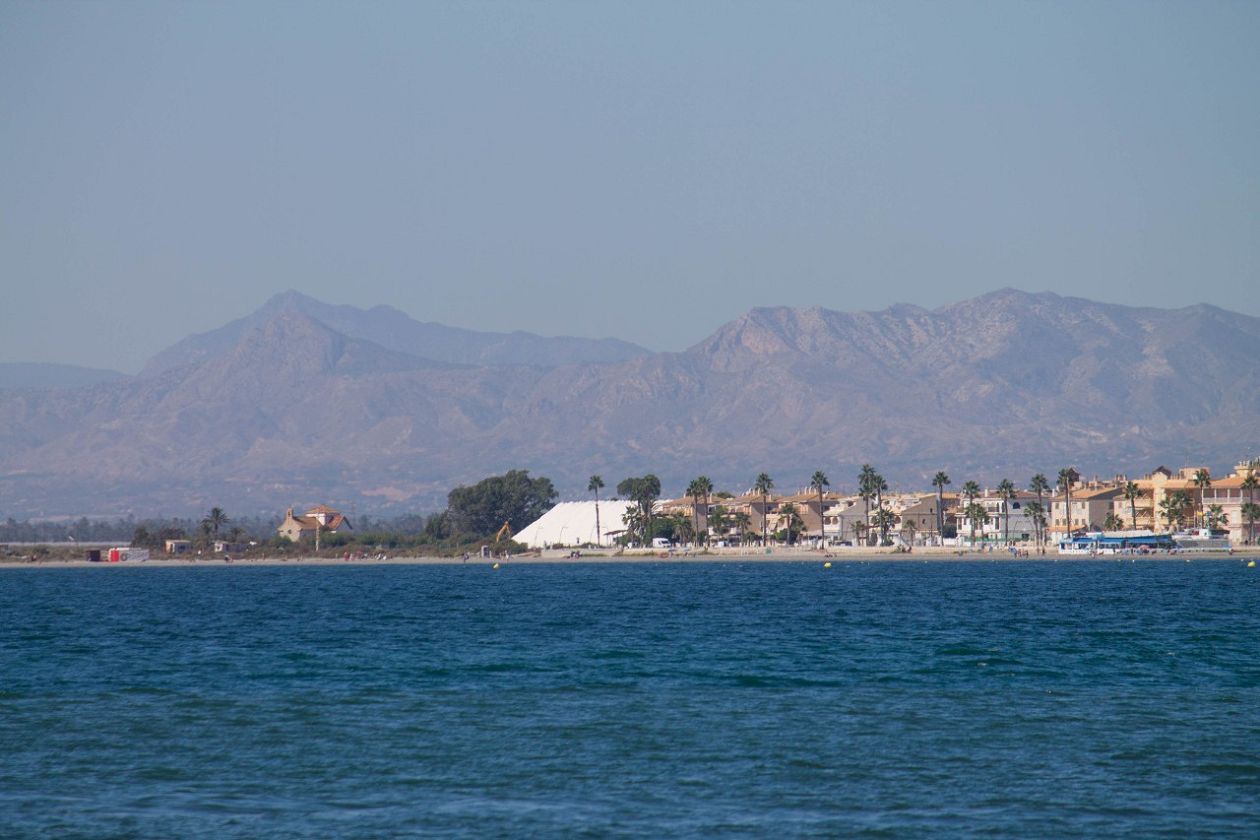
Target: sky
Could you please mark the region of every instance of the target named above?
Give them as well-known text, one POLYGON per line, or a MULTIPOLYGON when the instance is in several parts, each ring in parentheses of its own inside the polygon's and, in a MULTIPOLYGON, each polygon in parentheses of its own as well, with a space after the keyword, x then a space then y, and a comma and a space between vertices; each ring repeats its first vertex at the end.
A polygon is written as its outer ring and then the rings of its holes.
POLYGON ((1170 308, 1204 302, 1260 316, 1260 4, 1252 2, 819 2, 536 2, 526 3, 8 2, 0 13, 0 361, 60 362, 136 372, 149 356, 186 335, 215 328, 291 288, 331 303, 394 306, 417 319, 485 330, 625 338, 656 350, 682 350, 755 305, 875 310, 903 301, 933 308, 1005 287, 1170 308))

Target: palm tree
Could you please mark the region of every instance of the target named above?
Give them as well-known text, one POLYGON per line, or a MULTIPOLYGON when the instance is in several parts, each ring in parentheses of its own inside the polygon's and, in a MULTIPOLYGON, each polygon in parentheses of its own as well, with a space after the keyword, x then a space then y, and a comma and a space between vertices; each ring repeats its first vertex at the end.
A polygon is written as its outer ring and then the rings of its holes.
POLYGON ((745 545, 748 541, 751 519, 750 515, 745 511, 738 511, 732 515, 738 531, 741 545, 745 545))
POLYGON ((823 471, 819 470, 812 475, 810 487, 817 491, 819 502, 820 530, 820 542, 825 546, 825 526, 824 503, 824 488, 829 487, 829 480, 823 471))
POLYGON ((1248 524, 1249 538, 1249 543, 1255 543, 1255 522, 1260 519, 1260 505, 1250 501, 1248 501, 1241 506, 1240 512, 1244 520, 1248 524))
POLYGON ((1046 519, 1044 507, 1040 502, 1029 502, 1025 507, 1026 514, 1032 519, 1034 527, 1036 541, 1039 548, 1041 547, 1046 523, 1046 519))
POLYGON ((1072 524, 1071 497, 1072 486, 1079 477, 1075 469, 1071 467, 1066 467, 1061 469, 1058 475, 1058 479, 1059 485, 1063 487, 1065 496, 1066 523, 1067 535, 1070 537, 1073 532, 1072 524))
POLYGON ((853 533, 855 543, 865 542, 865 536, 869 529, 868 523, 860 520, 855 520, 851 525, 851 529, 853 533))
POLYGON ((699 527, 698 519, 699 513, 699 499, 701 495, 696 479, 693 479, 688 485, 685 491, 685 496, 690 498, 692 502, 692 526, 691 531, 693 535, 698 533, 699 527))
MULTIPOLYGON (((1247 502, 1243 507, 1244 517, 1246 516, 1245 511, 1248 504, 1255 508, 1253 495, 1256 488, 1260 486, 1260 480, 1254 472, 1247 475, 1240 484, 1241 489, 1245 491, 1247 502)), ((1254 529, 1254 519, 1248 520, 1250 529, 1249 541, 1254 543, 1255 538, 1254 529)))
POLYGON ((773 481, 767 473, 763 472, 756 477, 753 489, 761 496, 762 500, 762 510, 761 510, 763 522, 762 537, 762 546, 767 546, 768 506, 768 502, 769 494, 774 485, 773 481))
POLYGON ((985 525, 989 520, 988 512, 982 504, 971 500, 964 510, 964 515, 968 518, 970 525, 970 541, 973 548, 975 544, 975 534, 977 521, 985 525))
POLYGON ((937 536, 939 545, 943 535, 943 488, 951 483, 950 478, 946 472, 938 470, 931 483, 936 487, 938 504, 936 513, 937 523, 937 536))
POLYGON ((1159 514, 1165 519, 1168 530, 1172 532, 1177 516, 1175 500, 1172 494, 1166 494, 1164 498, 1158 503, 1159 514))
POLYGON ((780 521, 783 525, 787 545, 794 545, 796 537, 804 527, 804 523, 795 504, 789 502, 782 505, 780 509, 780 521))
POLYGON ((201 525, 208 535, 212 532, 216 538, 219 532, 220 527, 224 526, 230 521, 221 507, 213 507, 207 516, 201 521, 201 525))
POLYGON ((1012 500, 1015 496, 1015 488, 1012 481, 1008 479, 1002 479, 997 486, 997 491, 998 497, 1003 501, 1003 530, 1004 542, 1009 543, 1009 523, 1010 505, 1012 500))
POLYGON ((1109 531, 1114 531, 1121 530, 1124 525, 1123 520, 1113 511, 1109 511, 1104 521, 1103 526, 1104 530, 1109 531))
MULTIPOLYGON (((967 512, 981 492, 981 488, 976 481, 970 481, 965 482, 961 490, 961 495, 965 499, 965 503, 961 505, 963 515, 967 517, 971 515, 967 512)), ((972 541, 974 545, 974 517, 972 523, 972 541)), ((987 514, 985 520, 987 523, 987 514)))
POLYGON ((1187 513, 1187 509, 1193 510, 1193 501, 1186 490, 1178 490, 1166 495, 1159 505, 1161 513, 1167 521, 1170 531, 1174 526, 1180 528, 1184 527, 1187 513))
POLYGON ((725 538, 729 529, 730 525, 726 509, 718 504, 708 516, 708 530, 715 534, 721 539, 725 538))
POLYGON ((1130 528, 1136 530, 1137 526, 1136 509, 1136 500, 1141 497, 1142 493, 1140 488, 1136 482, 1132 481, 1128 481, 1124 487, 1124 497, 1130 504, 1131 511, 1130 528))
POLYGON ((858 479, 858 492, 864 503, 864 516, 863 521, 869 524, 870 512, 870 503, 876 494, 875 485, 878 474, 870 464, 863 464, 858 479))
MULTIPOLYGON (((884 515, 885 509, 883 505, 882 493, 889 489, 888 484, 881 475, 875 473, 873 480, 876 502, 876 514, 878 521, 880 536, 880 546, 888 542, 887 535, 889 524, 888 518, 884 515)), ((893 520, 897 519, 894 515, 893 520)))
POLYGON ((903 534, 909 533, 908 534, 907 544, 913 545, 917 531, 917 526, 912 518, 905 518, 903 521, 902 528, 903 534))
POLYGON ((875 523, 880 532, 880 544, 883 545, 887 542, 887 531, 898 523, 899 517, 892 511, 881 505, 877 507, 875 514, 875 523))
POLYGON ((707 543, 708 520, 707 503, 713 488, 712 482, 707 476, 701 475, 690 482, 685 492, 686 496, 691 497, 693 509, 693 532, 697 539, 704 538, 707 543), (699 517, 700 507, 703 502, 706 513, 706 527, 703 532, 700 526, 699 517))
POLYGON ((1200 514, 1199 521, 1203 525, 1203 515, 1204 511, 1203 500, 1203 491, 1212 485, 1209 469, 1201 468, 1194 473, 1193 483, 1199 490, 1198 506, 1200 514))
POLYGON ((1224 513, 1223 508, 1220 504, 1213 504, 1208 506, 1205 516, 1206 527, 1210 529, 1217 529, 1219 526, 1228 524, 1228 516, 1224 513))
MULTIPOLYGON (((1045 519, 1046 510, 1044 503, 1043 494, 1050 490, 1050 486, 1048 480, 1045 475, 1041 473, 1037 473, 1032 478, 1030 482, 1030 489, 1037 494, 1037 504, 1043 519, 1045 519)), ((1039 543, 1039 547, 1044 549, 1045 527, 1040 529, 1039 543)))
POLYGON ((1254 502, 1253 496, 1254 490, 1260 487, 1260 478, 1254 473, 1250 473, 1241 481, 1240 488, 1246 492, 1246 497, 1248 502, 1254 502))
POLYGON ((599 503, 599 490, 605 487, 605 483, 600 475, 596 474, 590 477, 587 490, 594 493, 596 526, 596 546, 602 546, 602 532, 600 524, 599 503))
POLYGON ((703 495, 703 503, 705 514, 705 526, 702 533, 698 534, 706 546, 709 541, 708 512, 708 508, 712 493, 714 492, 714 486, 711 480, 705 475, 702 475, 697 478, 698 485, 703 495))

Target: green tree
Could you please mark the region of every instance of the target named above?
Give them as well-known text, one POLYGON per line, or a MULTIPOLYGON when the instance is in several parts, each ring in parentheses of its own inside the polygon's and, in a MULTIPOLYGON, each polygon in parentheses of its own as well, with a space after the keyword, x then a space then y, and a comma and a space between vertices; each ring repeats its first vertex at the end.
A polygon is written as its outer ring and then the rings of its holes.
MULTIPOLYGON (((661 487, 659 479, 653 474, 649 473, 641 477, 630 477, 622 480, 617 486, 618 493, 636 504, 638 509, 636 518, 637 528, 631 528, 632 532, 636 530, 642 544, 649 547, 654 534, 653 508, 660 495, 661 487)), ((631 524, 628 520, 627 525, 631 524)))
POLYGON ((804 522, 795 504, 788 502, 781 506, 779 512, 779 520, 784 534, 785 540, 789 546, 794 545, 804 528, 804 522))
POLYGON ((217 538, 220 529, 230 521, 222 508, 218 507, 213 507, 207 516, 201 520, 201 525, 207 534, 212 533, 217 538))
POLYGON ((596 546, 602 546, 603 533, 601 529, 599 505, 599 491, 605 487, 605 483, 600 475, 596 474, 590 477, 587 490, 594 493, 596 528, 596 546))
POLYGON ((869 530, 869 524, 860 520, 855 520, 850 526, 853 533, 854 543, 864 543, 866 540, 866 535, 869 530))
POLYGON ((707 508, 709 496, 713 491, 713 484, 707 476, 701 475, 688 484, 686 494, 692 501, 694 528, 694 533, 697 537, 707 543, 707 527, 708 517, 707 508), (699 520, 701 504, 705 507, 706 528, 702 529, 699 520))
POLYGON ((903 537, 907 544, 914 545, 915 536, 917 531, 917 526, 912 518, 904 518, 902 527, 903 537))
POLYGON ((1136 501, 1142 496, 1142 492, 1138 484, 1133 481, 1127 481, 1124 487, 1124 498, 1129 502, 1131 515, 1130 524, 1130 528, 1137 529, 1136 501))
POLYGON ((871 503, 877 494, 876 485, 881 479, 870 463, 862 465, 858 478, 858 494, 864 504, 864 512, 863 521, 868 527, 865 533, 869 533, 871 503))
POLYGON ((966 501, 966 505, 972 503, 981 493, 981 489, 977 482, 973 481, 968 481, 964 484, 961 492, 966 501))
MULTIPOLYGON (((1260 485, 1260 479, 1255 472, 1249 472, 1240 484, 1241 489, 1245 492, 1246 503, 1243 507, 1243 511, 1246 509, 1246 504, 1250 504, 1254 505, 1254 492, 1260 485)), ((1249 519, 1249 542, 1253 544, 1255 540, 1254 527, 1254 521, 1249 519)), ((1245 512, 1242 512, 1245 520, 1246 518, 1245 512)))
POLYGON ((1198 491, 1197 507, 1199 511, 1199 515, 1198 522, 1202 525, 1204 522, 1204 492, 1212 483, 1209 470, 1205 468, 1199 468, 1195 473, 1192 481, 1198 491))
POLYGON ((774 486, 774 482, 767 473, 763 472, 756 477, 753 490, 761 496, 762 502, 762 546, 767 546, 768 508, 768 502, 770 491, 774 486))
POLYGON ((1103 529, 1106 531, 1117 531, 1123 529, 1124 523, 1122 519, 1113 511, 1109 511, 1103 523, 1103 529))
POLYGON ((951 484, 951 480, 947 473, 942 470, 937 472, 932 481, 937 493, 936 527, 938 540, 938 545, 943 536, 944 519, 943 510, 943 493, 944 487, 951 484))
POLYGON ((747 512, 742 510, 734 513, 732 517, 739 536, 740 544, 744 545, 750 542, 756 537, 751 531, 751 517, 747 512))
POLYGON ((825 534, 825 514, 824 489, 830 486, 828 478, 823 471, 819 470, 812 475, 810 487, 815 490, 818 496, 819 504, 820 530, 820 543, 826 545, 825 534))
POLYGON ((1159 505, 1160 512, 1168 524, 1169 529, 1180 528, 1184 527, 1188 516, 1192 515, 1193 507, 1193 501, 1186 490, 1177 490, 1166 495, 1159 505))
POLYGON ((1217 504, 1209 505, 1205 514, 1206 527, 1210 529, 1217 529, 1224 525, 1228 524, 1228 516, 1224 513, 1222 505, 1217 504))
POLYGON ((887 483, 882 476, 876 473, 873 483, 875 493, 877 516, 876 524, 880 535, 880 545, 885 545, 889 543, 888 536, 889 522, 897 520, 895 516, 890 519, 884 512, 883 498, 882 494, 889 489, 887 483))
POLYGON ((966 506, 964 510, 964 515, 968 518, 970 530, 970 541, 972 548, 975 544, 975 535, 977 524, 987 524, 990 519, 986 508, 978 502, 970 501, 966 506))
POLYGON ((1042 546, 1046 523, 1046 515, 1044 505, 1039 502, 1029 502, 1025 507, 1026 515, 1032 519, 1035 533, 1035 538, 1039 548, 1042 546))
POLYGON ((448 511, 450 527, 457 533, 475 538, 483 538, 495 535, 506 521, 513 532, 518 532, 540 517, 551 508, 557 495, 550 479, 543 477, 531 478, 526 470, 512 470, 503 475, 489 477, 471 486, 458 486, 448 494, 448 511))
POLYGON ((1058 475, 1058 481, 1064 492, 1066 517, 1065 518, 1067 535, 1071 536, 1074 531, 1072 523, 1072 515, 1071 494, 1074 483, 1079 479, 1079 475, 1075 469, 1071 467, 1066 467, 1061 469, 1058 475))
MULTIPOLYGON (((981 494, 981 489, 977 482, 969 479, 960 490, 964 501, 961 506, 964 517, 970 519, 971 542, 974 547, 975 531, 975 519, 970 512, 974 505, 978 505, 974 500, 981 494)), ((988 519, 987 510, 982 521, 987 524, 988 519)), ((984 510, 983 506, 979 505, 981 510, 984 510)))
POLYGON ((893 511, 883 507, 881 503, 876 509, 874 517, 874 526, 879 530, 880 536, 880 546, 890 543, 887 536, 889 530, 897 525, 900 519, 893 511))
POLYGON ((1255 539, 1255 525, 1257 520, 1260 520, 1260 505, 1254 502, 1248 501, 1241 506, 1240 512, 1244 521, 1248 524, 1249 543, 1254 545, 1255 539))
MULTIPOLYGON (((887 535, 886 528, 879 527, 878 522, 872 523, 870 512, 871 500, 875 501, 877 510, 883 510, 882 493, 888 489, 887 481, 869 464, 864 464, 859 475, 859 496, 864 500, 864 519, 870 524, 874 524, 879 533, 880 544, 887 542, 887 535)), ((887 521, 881 517, 880 521, 887 521)))
POLYGON ((1030 482, 1030 490, 1037 494, 1037 504, 1042 517, 1042 525, 1038 542, 1040 550, 1044 550, 1045 530, 1045 526, 1047 523, 1047 510, 1044 503, 1044 494, 1050 490, 1050 485, 1045 475, 1041 473, 1037 473, 1032 478, 1030 482))
POLYGON ((1009 544, 1009 520, 1011 503, 1015 496, 1015 489, 1013 481, 1003 478, 997 486, 997 494, 1003 503, 1003 535, 1004 543, 1009 544))
POLYGON ((708 523, 710 531, 720 540, 724 540, 731 526, 730 520, 727 509, 721 505, 717 505, 709 515, 708 523))

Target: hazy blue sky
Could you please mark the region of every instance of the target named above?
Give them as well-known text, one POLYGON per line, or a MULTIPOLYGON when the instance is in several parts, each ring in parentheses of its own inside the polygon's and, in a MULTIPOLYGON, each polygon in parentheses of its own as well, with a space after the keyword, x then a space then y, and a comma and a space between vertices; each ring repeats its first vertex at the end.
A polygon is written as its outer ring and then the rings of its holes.
POLYGON ((0 3, 0 360, 59 361, 134 370, 154 351, 191 332, 212 329, 290 287, 330 302, 394 305, 416 318, 475 328, 628 338, 656 349, 682 349, 755 304, 874 310, 902 300, 932 307, 1005 286, 1167 307, 1204 301, 1260 315, 1260 3, 780 3, 27 3, 0 3))

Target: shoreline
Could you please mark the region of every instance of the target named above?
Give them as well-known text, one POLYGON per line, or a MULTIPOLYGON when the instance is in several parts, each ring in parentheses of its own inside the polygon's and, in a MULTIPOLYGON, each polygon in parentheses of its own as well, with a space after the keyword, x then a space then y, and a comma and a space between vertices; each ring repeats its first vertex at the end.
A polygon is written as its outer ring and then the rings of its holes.
POLYGON ((499 558, 418 555, 354 558, 308 556, 294 557, 242 557, 227 561, 222 558, 153 558, 146 561, 93 562, 82 559, 31 559, 6 558, 0 561, 0 569, 97 568, 201 568, 413 565, 420 566, 478 566, 611 564, 626 563, 691 564, 736 563, 832 563, 837 566, 860 563, 955 562, 1017 563, 1022 562, 1109 562, 1221 560, 1232 559, 1243 561, 1260 558, 1260 547, 1251 546, 1232 552, 1190 552, 1174 554, 1122 555, 1062 555, 1051 553, 1014 557, 1005 552, 960 551, 952 548, 922 548, 909 552, 851 549, 826 552, 815 550, 775 550, 760 553, 724 552, 662 554, 657 552, 615 553, 586 553, 573 559, 564 549, 499 558))

